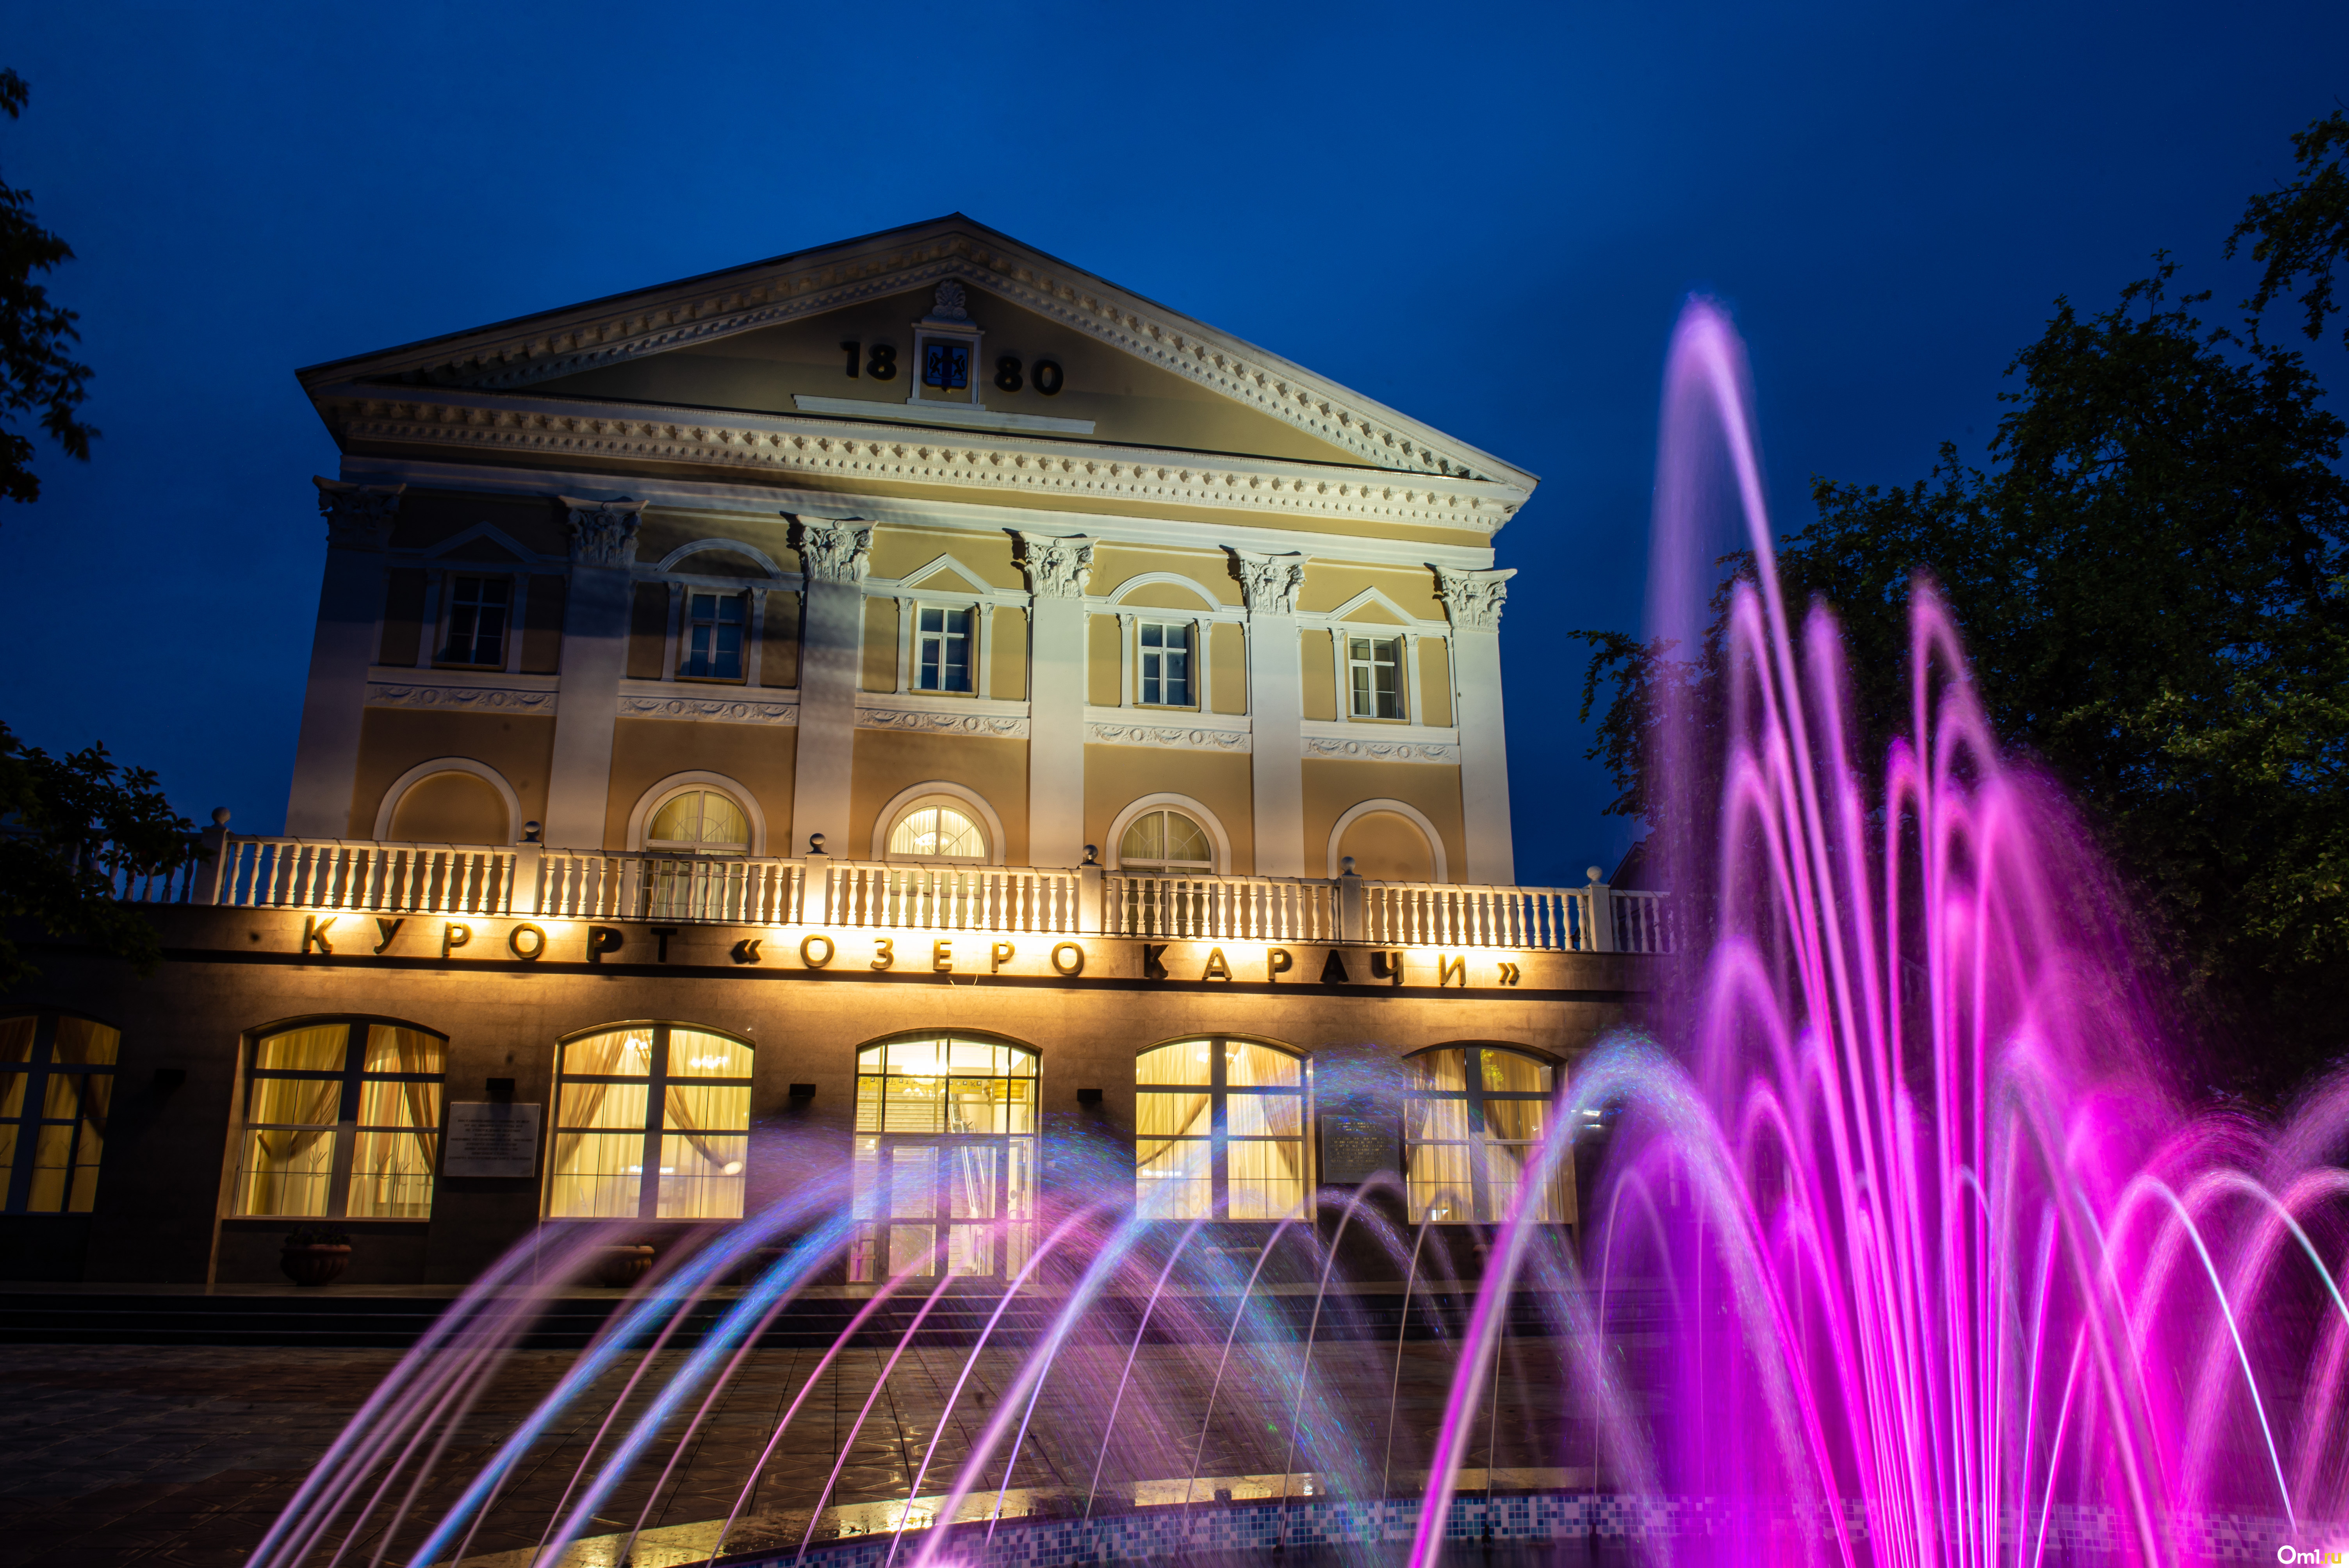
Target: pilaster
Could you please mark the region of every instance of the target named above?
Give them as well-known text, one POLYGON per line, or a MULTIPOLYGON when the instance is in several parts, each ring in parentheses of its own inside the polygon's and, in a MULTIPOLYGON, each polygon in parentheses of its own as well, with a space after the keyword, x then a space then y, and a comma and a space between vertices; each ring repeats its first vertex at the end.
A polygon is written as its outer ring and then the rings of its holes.
POLYGON ((831 520, 786 514, 792 545, 800 553, 804 589, 800 660, 800 711, 796 754, 791 852, 804 852, 812 834, 821 833, 834 847, 850 846, 855 705, 861 662, 862 582, 866 573, 873 525, 857 519, 831 520))
POLYGON ((1515 881, 1498 629, 1507 583, 1516 569, 1453 570, 1434 566, 1438 590, 1453 628, 1452 651, 1466 855, 1463 880, 1471 883, 1509 885, 1515 881))
POLYGON ((571 560, 560 659, 561 679, 549 781, 544 843, 571 850, 604 848, 620 681, 625 676, 635 560, 644 502, 628 500, 601 500, 564 497, 571 539, 571 560))
POLYGON ((1227 547, 1246 603, 1256 875, 1292 877, 1305 875, 1300 646, 1295 608, 1307 559, 1301 552, 1269 554, 1227 547))
POLYGON ((1030 703, 1029 861, 1033 866, 1075 866, 1083 859, 1084 771, 1087 631, 1083 596, 1092 560, 1094 541, 1086 536, 1056 536, 1014 530, 1020 562, 1030 583, 1030 703))
POLYGON ((369 665, 374 656, 385 592, 385 554, 404 485, 367 486, 317 478, 318 506, 327 526, 327 552, 285 825, 289 836, 336 838, 352 836, 353 802, 369 665))

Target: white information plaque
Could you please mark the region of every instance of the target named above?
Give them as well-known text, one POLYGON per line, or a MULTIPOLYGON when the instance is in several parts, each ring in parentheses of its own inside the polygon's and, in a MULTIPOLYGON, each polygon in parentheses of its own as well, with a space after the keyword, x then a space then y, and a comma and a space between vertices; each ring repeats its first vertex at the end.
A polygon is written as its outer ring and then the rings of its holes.
POLYGON ((445 1176, 527 1178, 536 1175, 542 1109, 537 1102, 452 1102, 450 1106, 448 1145, 441 1171, 445 1176))

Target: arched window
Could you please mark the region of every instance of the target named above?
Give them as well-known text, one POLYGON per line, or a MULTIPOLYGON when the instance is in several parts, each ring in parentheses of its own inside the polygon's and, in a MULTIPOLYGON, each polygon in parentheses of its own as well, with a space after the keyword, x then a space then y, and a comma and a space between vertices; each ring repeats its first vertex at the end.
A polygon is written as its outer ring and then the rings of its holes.
POLYGON ((937 861, 985 862, 990 853, 983 828, 957 803, 932 799, 920 801, 901 815, 892 827, 887 842, 888 857, 937 861))
POLYGON ((851 1254, 850 1279, 859 1284, 885 1279, 911 1267, 916 1277, 1006 1274, 1024 1266, 1033 1243, 1037 1150, 1037 1058, 1032 1050, 992 1040, 923 1034, 862 1047, 857 1059, 853 1202, 860 1224, 851 1254))
POLYGON ((1206 829, 1187 814, 1171 809, 1155 809, 1134 818, 1121 836, 1117 861, 1121 869, 1174 873, 1213 873, 1216 866, 1215 847, 1206 829))
POLYGON ((440 1036, 400 1025, 365 1019, 334 1019, 269 1033, 254 1040, 247 1060, 243 1125, 233 1209, 239 1215, 423 1220, 430 1215, 445 1067, 445 1040, 440 1036))
POLYGON ((1306 1060, 1279 1047, 1242 1039, 1206 1037, 1172 1042, 1143 1052, 1137 1060, 1137 1203, 1144 1216, 1161 1219, 1276 1220, 1302 1215, 1309 1186, 1305 1141, 1309 1072, 1306 1060))
POLYGON ((743 1212, 752 1053, 747 1043, 690 1026, 649 1023, 626 1026, 568 1041, 560 1047, 557 1103, 546 1212, 555 1218, 739 1218, 743 1212))
MULTIPOLYGON (((1544 1060, 1496 1045, 1439 1047, 1408 1058, 1411 1078, 1406 1095, 1404 1162, 1411 1219, 1447 1222, 1496 1222, 1506 1218, 1526 1166, 1532 1161, 1553 1113, 1555 1068, 1544 1060)), ((1528 1216, 1537 1222, 1570 1223, 1576 1219, 1571 1161, 1561 1159, 1554 1181, 1531 1205, 1528 1216)))
POLYGON ((713 789, 691 789, 678 793, 662 803, 653 814, 647 828, 645 849, 657 851, 706 855, 748 855, 752 839, 748 817, 740 805, 724 794, 713 789))
POLYGON ((0 1193, 6 1212, 87 1212, 92 1209, 119 1042, 119 1031, 88 1019, 46 1012, 0 1019, 0 1193))

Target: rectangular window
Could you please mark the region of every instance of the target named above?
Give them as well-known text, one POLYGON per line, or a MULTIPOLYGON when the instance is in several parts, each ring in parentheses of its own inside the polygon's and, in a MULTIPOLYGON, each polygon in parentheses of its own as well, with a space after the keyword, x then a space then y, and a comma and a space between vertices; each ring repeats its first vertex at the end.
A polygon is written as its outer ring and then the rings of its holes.
POLYGON ((1141 701, 1145 706, 1190 707, 1193 703, 1191 672, 1192 664, 1191 626, 1186 623, 1144 623, 1139 625, 1141 701))
POLYGON ((11 1212, 87 1212, 92 1208, 114 1078, 119 1034, 109 1027, 74 1016, 38 1015, 0 1020, 0 1199, 11 1212))
POLYGON ((743 596, 696 592, 689 593, 683 657, 678 674, 688 678, 740 679, 743 672, 744 603, 743 596))
POLYGON ((448 581, 447 638, 438 663, 503 668, 505 661, 505 643, 512 588, 512 579, 503 577, 451 576, 448 581))
POLYGON ((445 1043, 437 1036, 390 1025, 338 1021, 281 1032, 255 1042, 250 1057, 234 1212, 242 1215, 419 1220, 429 1218, 441 1110, 445 1043))
POLYGON ((1402 639, 1393 637, 1349 636, 1346 640, 1351 698, 1350 712, 1356 717, 1399 719, 1404 717, 1401 696, 1402 639))
POLYGON ((971 692, 973 610, 924 605, 918 609, 916 685, 918 690, 966 693, 971 692))

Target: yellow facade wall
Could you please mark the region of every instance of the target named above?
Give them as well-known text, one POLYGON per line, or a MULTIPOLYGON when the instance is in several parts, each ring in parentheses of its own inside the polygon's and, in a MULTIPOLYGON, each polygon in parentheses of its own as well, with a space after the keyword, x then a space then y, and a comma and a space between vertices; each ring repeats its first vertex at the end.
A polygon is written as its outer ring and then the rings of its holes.
POLYGON ((377 662, 387 666, 409 667, 416 664, 421 639, 421 624, 427 573, 419 568, 394 568, 387 573, 386 603, 377 662))
POLYGON ((1028 642, 1026 612, 1016 608, 996 608, 986 620, 984 655, 990 661, 989 696, 996 699, 1024 701, 1028 694, 1027 680, 1028 642))
POLYGON ((1095 614, 1089 617, 1087 642, 1087 701, 1096 707, 1118 707, 1123 676, 1120 641, 1121 630, 1119 620, 1113 615, 1095 614))
POLYGON ((1253 875, 1255 867, 1251 759, 1247 755, 1146 747, 1089 745, 1085 748, 1085 841, 1100 847, 1103 864, 1113 861, 1116 847, 1108 838, 1115 818, 1133 801, 1154 793, 1187 795, 1213 813, 1231 841, 1230 874, 1253 875))
POLYGON ((1337 690, 1332 652, 1332 634, 1327 630, 1309 627, 1300 634, 1300 663, 1302 717, 1309 720, 1331 721, 1337 719, 1337 690))
POLYGON ((1025 587, 1023 575, 1013 559, 1010 537, 1003 532, 978 532, 889 525, 875 528, 867 562, 872 577, 900 580, 947 553, 981 580, 973 586, 1015 589, 1025 587))
POLYGON ((894 692, 896 688, 899 606, 895 599, 869 596, 864 600, 862 689, 870 692, 894 692))
POLYGON ((364 714, 347 837, 372 838, 378 811, 390 784, 415 766, 436 758, 456 757, 480 761, 499 772, 517 794, 524 820, 545 820, 546 788, 555 719, 550 716, 456 712, 421 708, 367 708, 364 714))
POLYGON ((1025 740, 862 728, 855 732, 852 775, 851 830, 847 845, 827 847, 833 854, 860 859, 871 854, 873 831, 880 813, 891 799, 915 785, 935 781, 952 782, 977 792, 999 815, 1004 829, 1003 861, 1009 865, 1025 864, 1028 853, 1028 744, 1025 740))
POLYGON ((1444 614, 1433 573, 1424 569, 1339 562, 1309 562, 1297 602, 1299 612, 1325 614, 1333 612, 1368 588, 1376 587, 1407 614, 1422 620, 1443 620, 1444 614))
POLYGON ((527 598, 523 613, 522 673, 552 674, 559 672, 562 633, 568 584, 566 578, 549 574, 533 574, 528 580, 527 598))
POLYGON ((1452 686, 1447 641, 1427 636, 1417 641, 1421 682, 1419 715, 1421 723, 1435 727, 1448 727, 1454 723, 1452 686))
MULTIPOLYGON (((1237 607, 1241 602, 1239 584, 1231 575, 1228 557, 1222 553, 1105 544, 1097 546, 1087 590, 1091 594, 1112 595, 1131 578, 1153 573, 1174 573, 1198 583, 1213 603, 1237 607)), ((1152 602, 1175 603, 1185 603, 1180 599, 1152 602)))
POLYGON ((793 728, 722 723, 620 718, 616 722, 604 848, 627 849, 627 827, 632 811, 644 794, 661 780, 688 770, 714 773, 735 781, 755 801, 765 820, 768 837, 753 852, 788 854, 797 733, 793 728))
POLYGON ((766 595, 761 660, 761 685, 764 687, 792 687, 798 685, 800 609, 800 595, 787 591, 771 591, 766 595))
MULTIPOLYGON (((463 491, 444 491, 410 487, 402 494, 389 542, 395 550, 428 549, 479 524, 488 523, 529 551, 557 558, 567 557, 569 546, 565 515, 554 502, 545 498, 502 496, 463 491)), ((492 555, 474 554, 471 558, 513 562, 512 552, 492 543, 492 555)))
POLYGON ((1465 866, 1464 821, 1456 765, 1308 758, 1303 761, 1305 861, 1309 875, 1325 874, 1330 836, 1340 816, 1357 804, 1372 799, 1395 799, 1414 807, 1433 822, 1444 843, 1450 876, 1457 881, 1465 866))
POLYGON ((1248 711, 1248 701, 1245 629, 1235 623, 1216 623, 1209 625, 1206 658, 1211 678, 1212 710, 1221 715, 1243 715, 1248 711))
POLYGON ((669 591, 666 584, 652 583, 636 583, 633 596, 626 674, 632 679, 654 680, 661 678, 666 654, 669 591))

